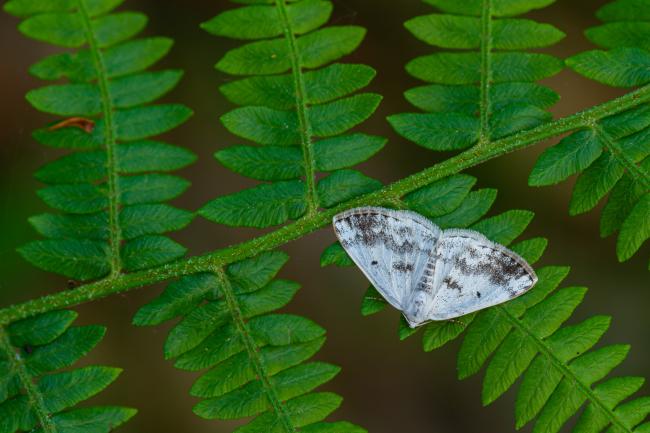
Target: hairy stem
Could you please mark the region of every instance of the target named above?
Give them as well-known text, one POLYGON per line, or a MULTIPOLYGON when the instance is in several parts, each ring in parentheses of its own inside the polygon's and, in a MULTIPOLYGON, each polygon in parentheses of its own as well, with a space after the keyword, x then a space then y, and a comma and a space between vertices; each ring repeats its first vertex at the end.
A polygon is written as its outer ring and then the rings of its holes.
POLYGON ((258 378, 261 383, 268 400, 283 428, 286 433, 296 433, 296 429, 293 424, 279 397, 275 388, 271 383, 269 377, 270 377, 265 365, 259 353, 259 348, 250 334, 250 330, 245 320, 238 303, 229 280, 222 268, 217 268, 213 270, 221 283, 220 287, 223 292, 229 311, 240 337, 244 344, 251 362, 258 378))
POLYGON ((626 169, 630 176, 646 190, 650 190, 650 175, 632 159, 626 155, 615 140, 601 127, 597 124, 593 127, 604 144, 606 148, 619 162, 626 169))
POLYGON ((436 181, 505 154, 525 148, 543 140, 574 130, 592 125, 600 119, 629 109, 650 100, 650 84, 633 92, 589 109, 492 142, 490 146, 477 146, 445 161, 388 185, 374 192, 360 196, 337 206, 300 219, 265 235, 203 255, 188 258, 147 270, 116 276, 81 286, 73 290, 64 291, 5 308, 0 311, 0 326, 35 314, 76 305, 114 294, 184 275, 206 271, 274 249, 329 224, 335 214, 352 207, 393 203, 404 195, 436 181))
POLYGON ((297 45, 296 40, 287 11, 286 0, 274 0, 278 11, 289 50, 295 95, 296 110, 299 123, 303 161, 303 165, 305 173, 306 189, 307 215, 312 215, 316 213, 318 208, 318 197, 316 187, 314 168, 315 164, 312 137, 312 130, 311 123, 308 116, 307 99, 300 55, 297 45))
POLYGON ((26 391, 30 406, 33 410, 44 433, 57 433, 57 429, 50 417, 50 414, 45 405, 43 397, 24 364, 23 360, 20 354, 16 352, 10 341, 10 339, 4 328, 0 327, 0 351, 4 352, 10 365, 10 370, 16 373, 20 382, 26 391))
POLYGON ((589 401, 601 410, 602 413, 607 417, 611 424, 617 428, 616 431, 629 433, 633 433, 631 429, 627 428, 621 419, 611 410, 607 406, 594 392, 589 385, 585 383, 570 369, 566 363, 562 362, 545 342, 544 340, 538 337, 519 319, 513 315, 505 308, 501 306, 495 306, 514 327, 524 334, 536 345, 539 352, 548 357, 554 367, 566 378, 576 385, 589 401))
POLYGON ((108 79, 103 54, 99 48, 85 0, 77 0, 77 6, 85 27, 86 37, 93 60, 97 75, 97 82, 100 90, 104 125, 104 145, 107 157, 107 163, 106 167, 107 173, 109 233, 111 274, 115 276, 120 273, 122 267, 120 255, 121 237, 121 228, 119 222, 120 195, 118 182, 115 126, 113 118, 114 107, 108 88, 108 79))
POLYGON ((490 131, 489 122, 491 106, 490 101, 490 91, 492 76, 491 58, 492 42, 492 0, 483 0, 482 6, 481 29, 481 70, 480 93, 480 122, 479 139, 478 144, 483 145, 489 143, 490 139, 490 131))

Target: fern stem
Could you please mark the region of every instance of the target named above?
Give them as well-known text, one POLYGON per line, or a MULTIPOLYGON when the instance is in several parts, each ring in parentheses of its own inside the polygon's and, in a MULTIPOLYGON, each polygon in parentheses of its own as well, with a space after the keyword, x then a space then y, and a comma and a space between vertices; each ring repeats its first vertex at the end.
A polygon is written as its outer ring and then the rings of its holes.
POLYGON ((500 156, 532 145, 543 140, 574 130, 591 126, 600 119, 632 108, 650 100, 650 84, 623 96, 588 109, 493 142, 488 146, 475 147, 445 161, 388 185, 374 192, 363 195, 334 207, 300 219, 265 235, 203 255, 188 258, 147 270, 114 276, 95 282, 80 286, 73 290, 63 291, 15 305, 0 310, 0 326, 41 313, 80 304, 147 285, 188 274, 208 271, 281 246, 329 224, 334 215, 351 207, 388 204, 408 193, 441 179, 500 156))
POLYGON ((84 24, 87 40, 97 74, 97 82, 100 90, 104 125, 104 144, 107 157, 107 171, 109 232, 111 274, 114 276, 120 274, 122 266, 120 254, 121 238, 121 228, 119 222, 119 191, 117 166, 115 125, 113 118, 114 107, 108 88, 108 79, 103 54, 98 45, 96 36, 92 26, 91 18, 85 0, 77 0, 78 10, 84 24))
POLYGON ((481 65, 480 98, 480 125, 478 145, 483 145, 489 143, 490 139, 490 131, 489 122, 491 106, 490 99, 490 91, 492 76, 491 58, 492 44, 492 0, 483 0, 482 6, 481 29, 481 65))
POLYGON ((642 185, 645 190, 650 190, 650 176, 643 168, 636 164, 634 160, 628 157, 618 144, 597 122, 593 127, 596 132, 599 136, 607 149, 625 168, 635 181, 642 185))
POLYGON ((289 415, 285 409, 283 403, 280 399, 274 386, 270 382, 268 370, 259 354, 259 348, 250 334, 250 330, 245 320, 238 303, 229 280, 222 268, 215 268, 213 270, 221 283, 220 287, 223 292, 230 314, 244 344, 257 376, 263 388, 268 400, 282 425, 285 432, 290 433, 296 433, 296 430, 289 415))
POLYGON ((45 405, 43 397, 24 364, 21 355, 17 353, 11 343, 8 335, 3 327, 0 327, 0 349, 6 356, 10 365, 10 371, 15 371, 26 392, 31 407, 34 411, 42 428, 44 433, 57 433, 57 428, 50 418, 50 414, 45 405))
POLYGON ((300 131, 306 187, 307 215, 314 215, 318 209, 318 197, 316 187, 314 166, 315 162, 312 137, 312 127, 308 115, 306 90, 302 68, 300 53, 297 46, 296 40, 287 11, 286 0, 274 0, 282 23, 283 30, 289 49, 295 96, 296 108, 300 131))
POLYGON ((537 347, 539 351, 550 359, 552 363, 560 372, 565 378, 569 378, 572 382, 577 385, 589 401, 600 409, 607 417, 613 426, 617 426, 617 431, 632 433, 634 432, 624 424, 616 415, 612 410, 608 409, 606 405, 593 391, 589 385, 584 383, 577 375, 575 375, 568 365, 555 356, 554 352, 545 344, 544 340, 538 337, 519 319, 508 312, 507 309, 501 306, 496 306, 499 312, 517 329, 526 335, 537 347))

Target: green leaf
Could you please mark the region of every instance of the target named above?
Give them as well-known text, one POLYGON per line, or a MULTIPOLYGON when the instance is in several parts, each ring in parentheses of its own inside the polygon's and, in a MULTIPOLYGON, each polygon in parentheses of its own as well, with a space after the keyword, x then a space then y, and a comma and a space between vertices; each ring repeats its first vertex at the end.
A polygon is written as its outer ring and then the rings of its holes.
MULTIPOLYGON (((205 400, 195 406, 194 411, 197 415, 207 419, 235 419, 258 414, 266 409, 268 405, 267 399, 263 385, 259 382, 252 382, 221 397, 205 400)), ((323 363, 309 363, 287 369, 271 377, 271 385, 278 389, 278 397, 283 401, 310 391, 319 385, 330 380, 341 370, 337 367, 323 363)))
POLYGON ((510 104, 503 107, 490 118, 490 135, 492 139, 496 139, 501 138, 519 131, 533 128, 552 119, 552 115, 541 108, 531 105, 510 104))
MULTIPOLYGON (((419 57, 413 60, 406 65, 407 72, 416 78, 432 83, 449 84, 471 84, 480 82, 480 53, 455 53, 441 52, 419 57)), ((562 69, 563 65, 562 61, 550 55, 537 53, 508 52, 492 54, 493 68, 493 79, 495 83, 522 81, 537 81, 554 75, 562 69)))
POLYGON ((581 53, 567 59, 566 64, 576 72, 586 77, 614 87, 633 87, 642 85, 650 82, 650 52, 637 48, 617 48, 609 51, 594 50, 581 53))
POLYGON ((183 105, 177 104, 162 105, 139 107, 115 112, 114 118, 117 138, 123 140, 137 140, 166 132, 176 127, 186 121, 191 116, 192 111, 183 105))
MULTIPOLYGON (((179 169, 192 163, 196 158, 194 154, 182 148, 163 143, 151 141, 141 141, 133 143, 123 144, 117 147, 116 151, 119 169, 122 173, 130 174, 156 170, 161 171, 169 171, 179 169)), ((104 152, 85 152, 69 154, 44 166, 36 172, 35 177, 40 180, 47 183, 80 183, 97 181, 105 178, 107 159, 104 152)))
POLYGON ((116 150, 118 161, 118 168, 120 172, 127 174, 132 174, 150 171, 171 171, 186 167, 196 160, 196 156, 189 150, 176 146, 161 142, 146 140, 119 145, 116 150))
MULTIPOLYGON (((127 421, 137 413, 135 409, 108 406, 104 407, 83 408, 65 412, 56 415, 51 419, 58 430, 73 433, 107 433, 119 426, 127 421)), ((38 433, 43 433, 42 430, 37 430, 38 433)))
POLYGON ((381 294, 371 285, 364 294, 361 306, 361 314, 364 316, 368 316, 379 312, 384 310, 388 304, 381 294))
POLYGON ((97 114, 101 112, 101 97, 99 87, 94 84, 65 84, 63 85, 57 85, 47 86, 32 90, 26 94, 26 99, 37 109, 49 113, 64 116, 89 116, 97 114))
POLYGON ((403 199, 410 209, 414 210, 429 217, 436 217, 448 214, 458 208, 465 199, 476 182, 476 178, 468 175, 460 174, 442 179, 420 189, 406 195, 403 199))
MULTIPOLYGON (((255 5, 246 7, 229 10, 202 24, 202 28, 213 35, 239 39, 257 39, 268 38, 282 35, 283 31, 276 7, 255 5)), ((320 0, 307 0, 287 5, 287 14, 292 31, 296 34, 304 34, 319 27, 327 22, 331 14, 332 6, 331 2, 320 0)))
MULTIPOLYGON (((216 65, 217 70, 234 75, 253 75, 282 73, 290 69, 290 55, 288 46, 282 38, 274 40, 254 42, 229 51, 216 65)), ((365 35, 365 31, 362 27, 350 26, 332 26, 308 34, 297 39, 297 48, 302 54, 302 65, 308 68, 316 68, 339 58, 355 50, 365 35)))
POLYGON ((351 266, 354 264, 341 245, 337 241, 335 243, 329 246, 325 249, 321 255, 320 259, 320 263, 321 267, 332 265, 343 267, 351 266))
POLYGON ((19 29, 25 36, 56 45, 67 47, 79 47, 86 41, 84 25, 82 18, 79 14, 65 13, 48 13, 36 15, 21 22, 19 29))
POLYGON ((628 216, 622 224, 617 242, 616 250, 619 261, 625 261, 632 257, 632 256, 650 236, 650 203, 650 193, 645 193, 633 208, 628 216))
POLYGON ((419 145, 432 150, 443 151, 459 150, 470 146, 478 140, 479 130, 479 121, 476 117, 455 113, 437 113, 431 114, 408 113, 389 116, 388 120, 396 131, 401 135, 419 145))
POLYGON ((155 101, 156 100, 167 93, 175 87, 181 79, 183 72, 178 70, 165 70, 159 71, 147 72, 129 75, 115 79, 109 82, 109 92, 115 108, 127 108, 155 101))
POLYGON ((254 257, 230 264, 227 269, 227 275, 236 294, 243 293, 248 293, 259 289, 267 285, 287 262, 289 258, 285 253, 277 251, 273 251, 260 254, 254 257))
POLYGON ((365 93, 338 100, 325 104, 311 107, 308 112, 314 135, 318 137, 328 137, 342 133, 366 120, 377 108, 381 99, 380 95, 369 93, 365 93))
POLYGON ((137 238, 126 243, 122 246, 121 256, 125 270, 132 271, 154 267, 177 259, 185 255, 187 249, 176 242, 165 236, 155 235, 149 235, 137 238))
POLYGON ((135 176, 119 177, 119 184, 122 203, 126 205, 149 203, 164 201, 172 199, 183 193, 189 186, 189 182, 182 178, 176 176, 153 173, 135 176))
POLYGON ((624 174, 624 168, 611 153, 604 153, 590 166, 581 173, 575 184, 570 204, 569 210, 571 215, 576 215, 585 212, 594 208, 598 203, 616 184, 624 174))
POLYGON ((629 22, 619 22, 611 23, 587 29, 585 34, 592 42, 605 48, 630 47, 635 47, 650 50, 650 42, 647 41, 650 36, 650 23, 635 21, 629 22))
POLYGON ((543 254, 548 244, 548 240, 544 238, 539 237, 522 241, 515 244, 510 247, 514 252, 518 254, 526 260, 529 264, 533 264, 539 260, 543 254))
POLYGON ((90 325, 91 326, 76 327, 70 328, 63 334, 48 345, 35 348, 33 352, 26 357, 25 362, 27 369, 31 375, 37 375, 69 366, 73 364, 80 358, 84 356, 101 341, 105 333, 105 328, 100 326, 90 325))
MULTIPOLYGON (((25 20, 19 25, 19 30, 28 37, 52 44, 67 47, 79 47, 87 42, 86 30, 82 16, 78 13, 61 13, 42 13, 25 20)), ((141 31, 146 24, 147 19, 143 14, 131 12, 124 12, 116 14, 106 15, 91 22, 96 41, 99 47, 107 47, 128 39, 141 31)))
MULTIPOLYGON (((303 73, 306 102, 310 104, 318 104, 330 101, 349 94, 366 86, 375 77, 375 71, 366 65, 344 64, 336 63, 320 69, 303 73)), ((220 87, 221 92, 232 102, 239 105, 265 106, 276 109, 291 109, 295 107, 296 99, 294 87, 293 76, 291 74, 278 76, 257 76, 234 81, 220 87)))
POLYGON ((99 47, 104 48, 114 45, 131 38, 143 30, 148 20, 146 16, 140 13, 134 12, 120 12, 103 16, 96 19, 91 22, 93 29, 95 38, 99 47))
MULTIPOLYGON (((481 23, 479 18, 437 14, 415 17, 405 23, 406 28, 417 37, 428 44, 445 48, 460 49, 475 49, 480 47, 481 39, 481 23)), ((555 44, 565 36, 563 32, 548 24, 542 24, 531 20, 521 19, 503 19, 493 21, 492 36, 492 45, 494 49, 516 50, 543 47, 555 44)))
POLYGON ((44 376, 39 382, 38 386, 43 395, 47 408, 51 412, 58 412, 62 410, 73 406, 87 399, 100 392, 114 381, 121 374, 121 369, 115 368, 96 366, 90 366, 75 370, 51 375, 44 376))
POLYGON ((387 140, 382 137, 368 135, 359 133, 348 135, 343 135, 316 141, 313 146, 316 169, 324 171, 331 171, 352 166, 365 161, 381 150, 384 146, 387 140))
POLYGON ((72 153, 47 164, 39 169, 34 176, 39 180, 45 183, 55 184, 58 183, 80 183, 93 182, 101 180, 106 176, 106 157, 104 152, 80 152, 78 153, 72 153))
POLYGON ((81 239, 76 240, 70 239, 55 239, 48 240, 32 241, 19 248, 19 253, 32 264, 44 270, 59 273, 71 278, 81 280, 90 280, 104 276, 111 270, 108 258, 108 243, 81 239))
POLYGON ((195 306, 199 302, 209 294, 214 293, 217 289, 219 284, 215 276, 211 274, 198 274, 183 277, 167 286, 163 293, 158 297, 138 310, 133 319, 133 323, 138 326, 148 326, 157 325, 176 317, 189 313, 195 306))
POLYGON ((650 14, 647 8, 648 4, 647 0, 616 0, 606 4, 598 10, 596 15, 600 20, 608 22, 613 21, 650 21, 650 14))
MULTIPOLYGON (((141 71, 154 64, 167 54, 172 44, 171 38, 153 37, 126 42, 106 50, 104 54, 104 61, 108 77, 113 78, 141 71)), ((89 82, 97 78, 91 54, 88 50, 82 50, 76 53, 55 54, 42 60, 31 67, 29 72, 37 77, 46 80, 55 80, 66 77, 72 81, 89 82)))
MULTIPOLYGON (((616 185, 613 189, 604 208, 601 215, 600 232, 602 237, 608 236, 619 230, 635 205, 645 193, 644 188, 640 185, 632 180, 629 176, 624 176, 616 185)), ((650 167, 650 164, 645 165, 650 167)))
POLYGON ((16 347, 22 347, 26 345, 36 346, 48 344, 61 335, 70 326, 77 316, 77 312, 66 310, 52 311, 26 319, 12 323, 7 329, 10 336, 12 344, 16 347))
POLYGON ((303 172, 303 159, 302 152, 297 147, 288 147, 270 146, 264 147, 242 146, 233 146, 215 153, 215 158, 229 169, 245 176, 260 180, 286 180, 299 178, 303 172))
POLYGON ((494 242, 505 245, 509 244, 523 233, 534 217, 534 213, 530 211, 520 210, 511 210, 501 214, 481 221, 473 225, 471 229, 481 233, 494 242))
POLYGON ((278 182, 271 184, 265 184, 212 200, 198 211, 201 216, 214 222, 232 226, 242 226, 263 228, 284 223, 288 220, 300 217, 306 211, 306 204, 304 198, 305 191, 303 181, 292 181, 278 182))
POLYGON ((548 149, 540 156, 528 179, 531 186, 541 186, 554 184, 566 179, 570 176, 587 168, 601 155, 603 147, 601 139, 595 130, 582 130, 571 135, 561 140, 559 144, 548 149))
MULTIPOLYGON (((644 131, 650 124, 648 117, 650 114, 650 106, 646 103, 633 109, 624 111, 614 115, 606 117, 599 122, 603 128, 613 139, 620 139, 631 135, 638 132, 648 132, 644 131)), ((621 144, 626 142, 622 139, 621 144)))
POLYGON ((42 214, 30 217, 29 220, 30 224, 42 235, 50 238, 73 238, 95 240, 107 240, 109 235, 108 222, 108 215, 105 211, 100 213, 82 215, 68 214, 42 214))
POLYGON ((47 204, 51 207, 70 213, 92 213, 97 212, 107 207, 108 201, 103 188, 90 184, 79 184, 75 185, 69 184, 65 184, 44 188, 37 191, 37 195, 47 204))
MULTIPOLYGON (((221 363, 199 378, 192 387, 191 394, 195 396, 208 398, 224 395, 256 379, 256 372, 247 353, 242 352, 221 363)), ((281 346, 265 346, 260 349, 260 356, 269 375, 273 375, 288 368, 298 364, 310 358, 321 348, 325 340, 324 338, 318 338, 306 343, 281 346)))
MULTIPOLYGON (((324 335, 324 329, 307 319, 297 316, 275 314, 256 317, 247 322, 251 334, 259 346, 269 345, 274 346, 280 346, 297 343, 304 343, 324 335)), ((181 355, 175 364, 176 368, 194 371, 211 367, 237 354, 244 350, 243 343, 240 339, 235 337, 238 333, 231 324, 207 337, 201 344, 181 355)))
MULTIPOLYGON (((322 420, 339 407, 343 399, 334 393, 312 393, 287 401, 285 409, 288 414, 293 425, 300 427, 322 420)), ((271 412, 268 412, 259 416, 249 423, 244 426, 237 429, 234 433, 275 432, 282 428, 280 420, 271 412)))
MULTIPOLYGON (((182 354, 176 367, 194 369, 197 363, 214 362, 213 358, 220 355, 215 353, 205 354, 205 348, 219 346, 237 348, 239 352, 243 348, 241 339, 237 338, 232 341, 228 339, 227 334, 236 334, 236 330, 232 325, 228 324, 229 310, 224 300, 218 300, 198 307, 185 317, 170 333, 165 345, 165 358, 172 358, 182 354)), ((299 288, 298 284, 283 280, 275 280, 257 291, 238 295, 237 299, 244 318, 249 318, 281 308, 291 300, 299 288)), ((235 354, 225 351, 228 357, 235 354)))
POLYGON ((476 315, 473 313, 453 320, 436 322, 431 322, 424 327, 423 340, 423 349, 425 352, 429 352, 442 346, 459 336, 473 320, 476 315))
POLYGON ((458 355, 458 375, 459 379, 464 379, 476 373, 480 369, 487 359, 506 337, 512 328, 509 323, 501 319, 501 312, 497 309, 488 309, 478 312, 472 323, 474 323, 467 332, 458 355))
POLYGON ((231 111, 220 118, 226 128, 234 134, 261 144, 281 146, 295 145, 300 143, 300 137, 297 114, 293 112, 280 111, 264 107, 243 107, 231 111))
POLYGON ((56 129, 37 129, 32 135, 35 140, 43 145, 55 148, 78 149, 90 150, 102 147, 102 137, 98 128, 94 128, 92 132, 88 133, 79 128, 71 127, 56 129))
MULTIPOLYGON (((517 426, 522 427, 539 413, 561 379, 562 375, 546 355, 539 355, 533 362, 525 375, 518 393, 515 408, 517 426)), ((549 338, 548 342, 557 352, 559 357, 566 362, 580 355, 592 347, 602 336, 609 327, 610 319, 604 316, 595 316, 576 325, 563 328, 549 338)))
MULTIPOLYGON (((553 3, 556 0, 495 0, 492 5, 492 12, 494 16, 509 16, 522 14, 535 9, 543 8, 553 3)), ((425 0, 425 2, 438 8, 446 12, 459 14, 480 16, 483 9, 483 4, 481 0, 468 0, 461 3, 451 0, 425 0)))
MULTIPOLYGON (((451 111, 471 115, 479 111, 479 88, 475 86, 464 86, 456 85, 452 86, 433 84, 431 85, 421 86, 410 89, 405 92, 406 99, 413 105, 426 111, 437 112, 444 112, 451 111)), ((558 102, 559 96, 556 92, 544 86, 534 83, 516 82, 495 84, 490 87, 490 98, 492 109, 497 110, 504 106, 512 104, 525 105, 533 105, 543 108, 547 108, 558 102)))
MULTIPOLYGON (((4 11, 19 17, 26 17, 33 15, 50 12, 69 12, 77 9, 77 4, 75 0, 10 0, 4 4, 4 11)), ((125 0, 87 0, 88 13, 92 17, 103 14, 110 11, 115 8, 125 0)))
POLYGON ((164 204, 146 204, 142 205, 128 206, 124 207, 120 213, 119 219, 120 225, 124 239, 131 239, 139 236, 153 234, 161 234, 166 232, 180 230, 189 224, 193 218, 193 213, 164 204))
POLYGON ((450 213, 438 217, 432 218, 432 221, 441 228, 445 229, 450 227, 463 228, 472 224, 481 218, 491 207, 496 197, 497 191, 493 189, 481 189, 479 190, 470 192, 460 206, 450 213))
POLYGON ((370 178, 355 170, 346 169, 333 172, 332 174, 318 182, 317 189, 320 202, 324 207, 330 207, 360 195, 375 191, 381 187, 381 183, 374 179, 370 178))

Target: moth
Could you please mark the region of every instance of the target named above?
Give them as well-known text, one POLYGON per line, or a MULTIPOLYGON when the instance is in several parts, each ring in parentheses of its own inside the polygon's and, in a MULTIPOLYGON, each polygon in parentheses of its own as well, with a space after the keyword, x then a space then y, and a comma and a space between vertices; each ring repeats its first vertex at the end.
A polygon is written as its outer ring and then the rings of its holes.
POLYGON ((533 269, 523 258, 501 245, 494 243, 476 231, 460 229, 442 230, 422 215, 409 211, 400 211, 376 207, 360 207, 343 212, 333 218, 334 230, 343 248, 387 302, 402 312, 409 325, 413 328, 430 321, 448 320, 507 301, 523 294, 536 284, 537 277, 533 269))

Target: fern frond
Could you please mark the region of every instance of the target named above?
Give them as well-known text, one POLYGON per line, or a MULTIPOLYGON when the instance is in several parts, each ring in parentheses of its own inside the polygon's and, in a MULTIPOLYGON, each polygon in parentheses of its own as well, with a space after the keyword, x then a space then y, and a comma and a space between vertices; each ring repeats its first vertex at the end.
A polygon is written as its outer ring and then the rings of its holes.
POLYGON ((554 1, 529 1, 507 2, 488 0, 456 2, 445 0, 424 0, 444 12, 413 18, 405 23, 406 28, 419 39, 432 46, 463 51, 442 51, 416 58, 407 64, 406 69, 411 76, 433 84, 410 89, 405 94, 408 101, 428 114, 408 113, 390 116, 389 121, 399 134, 423 147, 438 151, 451 151, 463 149, 478 143, 483 144, 538 125, 549 120, 552 116, 545 110, 556 103, 559 97, 553 90, 534 82, 557 74, 563 68, 562 61, 550 55, 522 51, 553 45, 564 37, 564 33, 549 24, 543 24, 527 19, 509 18, 531 10, 547 6, 554 1))
POLYGON ((30 91, 26 98, 36 109, 64 118, 34 133, 34 138, 43 145, 74 151, 42 167, 36 174, 36 178, 49 186, 37 192, 45 203, 62 213, 46 213, 29 218, 35 229, 47 239, 31 242, 18 250, 25 258, 40 268, 80 280, 88 280, 163 264, 185 254, 186 249, 162 233, 183 228, 192 218, 192 213, 161 203, 180 195, 190 185, 185 179, 163 173, 181 168, 193 162, 196 157, 188 150, 150 139, 183 123, 192 113, 187 107, 177 104, 147 105, 175 87, 183 73, 177 70, 143 71, 164 57, 173 42, 166 38, 131 39, 146 26, 147 17, 138 12, 111 12, 121 1, 96 1, 80 0, 60 1, 10 0, 3 8, 8 12, 24 19, 18 27, 22 33, 34 39, 77 50, 48 56, 30 68, 30 73, 44 80, 68 79, 69 83, 49 85, 30 91))
MULTIPOLYGON (((556 433, 582 406, 586 405, 573 431, 583 433, 598 433, 609 427, 609 432, 643 432, 650 427, 650 422, 643 423, 650 411, 650 397, 641 397, 623 402, 641 387, 643 379, 635 377, 604 378, 626 358, 629 347, 624 345, 609 345, 592 350, 609 327, 611 317, 595 316, 574 325, 562 327, 582 301, 586 291, 584 287, 557 288, 569 273, 569 267, 547 266, 536 270, 540 282, 526 294, 507 303, 464 316, 454 321, 433 322, 412 330, 402 318, 399 331, 400 339, 405 339, 422 330, 423 349, 430 352, 465 334, 458 356, 458 374, 461 379, 472 376, 487 364, 483 385, 482 401, 485 405, 490 404, 514 385, 519 378, 523 377, 518 390, 515 409, 516 428, 520 428, 536 418, 533 433, 556 433)), ((513 210, 470 224, 471 228, 482 233, 493 241, 508 245, 523 233, 533 217, 532 211, 513 210)), ((542 255, 548 243, 545 238, 532 238, 515 243, 510 247, 533 265, 542 255)), ((372 286, 365 294, 362 304, 362 315, 370 315, 383 310, 387 304, 372 286)), ((449 197, 430 195, 441 208, 463 208, 473 193, 466 190, 464 199, 459 205, 453 193, 449 197)), ((438 191, 447 190, 460 183, 465 175, 457 175, 438 182, 431 187, 438 191)), ((415 195, 424 198, 424 192, 415 195)), ((452 209, 448 215, 458 212, 452 209)))
POLYGON ((69 327, 77 316, 76 312, 63 310, 50 312, 14 323, 5 328, 0 328, 0 433, 12 433, 19 431, 36 431, 46 433, 78 431, 102 433, 111 431, 128 420, 137 412, 133 409, 115 406, 72 408, 77 404, 90 398, 111 384, 120 375, 121 369, 102 366, 90 366, 64 371, 58 371, 72 365, 96 346, 104 336, 105 328, 93 325, 89 326, 69 327))
POLYGON ((184 277, 168 286, 161 296, 139 310, 134 319, 136 326, 155 325, 182 315, 181 320, 171 329, 166 341, 164 350, 166 359, 176 358, 175 367, 191 371, 208 370, 192 385, 191 394, 202 399, 194 408, 195 414, 208 419, 238 419, 255 416, 254 420, 235 431, 240 432, 295 432, 362 433, 364 429, 345 422, 327 423, 321 421, 339 406, 341 398, 333 393, 310 393, 313 389, 328 381, 340 371, 339 367, 320 362, 307 362, 321 347, 325 340, 325 330, 313 322, 300 316, 273 313, 288 304, 300 286, 289 280, 273 279, 289 258, 285 253, 269 252, 228 266, 227 270, 184 277))
MULTIPOLYGON (((646 104, 635 109, 594 122, 589 128, 577 132, 564 139, 557 145, 546 150, 539 158, 530 176, 529 184, 535 186, 556 184, 575 174, 579 174, 572 196, 569 208, 571 216, 591 211, 609 193, 609 199, 601 215, 601 236, 606 237, 619 230, 616 252, 620 262, 631 258, 650 236, 650 221, 648 217, 650 198, 650 109, 646 104)), ((567 65, 584 76, 610 86, 621 87, 633 87, 650 82, 648 67, 650 60, 650 46, 647 41, 650 34, 650 20, 644 14, 650 6, 650 0, 617 0, 602 7, 597 14, 605 24, 586 30, 586 35, 593 42, 607 50, 590 50, 567 59, 567 65)))
POLYGON ((255 41, 229 51, 216 65, 217 70, 236 76, 248 76, 221 86, 220 90, 231 102, 244 106, 230 111, 221 118, 223 125, 234 134, 262 146, 237 145, 218 151, 215 158, 228 168, 247 177, 267 182, 252 188, 212 200, 198 212, 211 221, 232 226, 268 227, 281 224, 306 214, 313 214, 321 207, 328 208, 357 196, 378 189, 381 183, 349 168, 368 159, 383 147, 385 140, 379 137, 347 132, 370 116, 378 106, 381 96, 372 93, 350 94, 367 86, 376 73, 373 69, 364 65, 330 63, 355 50, 365 35, 365 30, 357 26, 333 26, 321 28, 330 18, 333 3, 323 0, 303 0, 294 2, 275 0, 225 11, 202 25, 205 30, 218 36, 255 41), (317 181, 318 172, 328 173, 327 177, 317 181))

